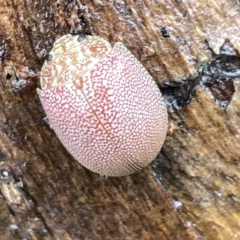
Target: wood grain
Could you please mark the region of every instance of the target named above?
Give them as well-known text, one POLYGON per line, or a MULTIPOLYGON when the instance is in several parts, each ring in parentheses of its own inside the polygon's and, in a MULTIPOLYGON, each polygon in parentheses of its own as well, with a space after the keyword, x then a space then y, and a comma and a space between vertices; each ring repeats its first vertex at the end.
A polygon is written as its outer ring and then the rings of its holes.
POLYGON ((0 234, 2 239, 168 239, 216 239, 222 240, 239 239, 239 162, 240 157, 239 148, 239 78, 233 79, 234 92, 226 109, 221 107, 211 89, 200 84, 196 85, 196 92, 188 105, 180 109, 169 108, 169 119, 172 124, 172 134, 169 134, 158 158, 150 166, 139 173, 121 178, 103 178, 85 169, 74 160, 63 147, 50 127, 44 120, 45 115, 35 90, 39 85, 38 74, 45 58, 56 38, 67 33, 99 35, 113 42, 122 41, 143 64, 159 85, 163 87, 163 82, 175 83, 196 77, 199 65, 211 60, 211 52, 206 48, 205 39, 218 54, 221 46, 227 38, 236 50, 240 50, 239 35, 239 1, 210 0, 206 2, 198 0, 194 1, 125 0, 38 1, 14 0, 10 2, 0 1, 0 57, 1 61, 0 88, 0 185, 1 192, 0 205, 0 234))

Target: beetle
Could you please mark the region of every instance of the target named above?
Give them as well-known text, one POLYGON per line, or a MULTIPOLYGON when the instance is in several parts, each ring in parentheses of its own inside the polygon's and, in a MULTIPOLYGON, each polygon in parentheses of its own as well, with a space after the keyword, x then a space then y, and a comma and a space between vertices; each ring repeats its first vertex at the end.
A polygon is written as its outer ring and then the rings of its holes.
POLYGON ((143 66, 124 45, 121 41, 112 46, 106 39, 96 36, 79 37, 68 34, 56 40, 50 53, 41 70, 40 77, 41 90, 37 89, 43 107, 51 125, 59 139, 72 156, 84 166, 94 172, 107 176, 123 176, 134 173, 147 166, 156 156, 161 148, 165 138, 168 125, 167 110, 160 92, 155 82, 143 66))

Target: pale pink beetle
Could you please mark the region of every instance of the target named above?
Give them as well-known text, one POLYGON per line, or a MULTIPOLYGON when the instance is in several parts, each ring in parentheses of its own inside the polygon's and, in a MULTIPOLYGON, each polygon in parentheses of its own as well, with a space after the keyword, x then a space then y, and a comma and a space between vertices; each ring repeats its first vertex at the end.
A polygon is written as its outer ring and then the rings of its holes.
POLYGON ((76 160, 86 167, 94 172, 109 176, 122 176, 130 174, 148 165, 157 155, 165 139, 167 130, 167 111, 160 92, 155 82, 141 64, 120 41, 112 48, 109 42, 102 38, 94 36, 88 36, 80 42, 79 37, 67 34, 56 40, 50 54, 52 59, 44 63, 40 76, 42 90, 38 90, 41 102, 52 127, 63 144, 76 160))

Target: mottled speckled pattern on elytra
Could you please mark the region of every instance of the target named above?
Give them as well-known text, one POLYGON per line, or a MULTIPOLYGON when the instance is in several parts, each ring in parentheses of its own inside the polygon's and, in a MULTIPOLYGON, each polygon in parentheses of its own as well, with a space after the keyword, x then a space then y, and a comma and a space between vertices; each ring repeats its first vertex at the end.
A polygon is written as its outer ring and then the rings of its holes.
MULTIPOLYGON (((83 75, 80 74, 78 63, 73 57, 73 49, 65 51, 64 55, 70 59, 68 63, 61 62, 61 66, 57 66, 60 62, 52 60, 51 66, 57 65, 49 71, 61 71, 50 73, 56 77, 68 71, 67 80, 64 84, 48 89, 39 92, 41 101, 51 124, 57 135, 66 148, 73 156, 77 160, 87 168, 95 172, 109 176, 121 176, 130 174, 148 165, 157 155, 164 141, 167 130, 167 111, 158 88, 148 73, 138 61, 128 50, 122 43, 116 43, 113 49, 93 67, 83 75)), ((45 76, 45 72, 43 72, 41 77, 45 76)))
POLYGON ((42 90, 57 86, 63 83, 72 80, 71 76, 76 70, 81 76, 90 69, 102 58, 109 52, 110 52, 112 48, 109 42, 104 39, 97 36, 87 36, 83 42, 78 42, 78 36, 74 36, 67 34, 56 40, 54 44, 53 48, 50 53, 53 61, 46 61, 42 68, 40 77, 42 90), (67 69, 63 66, 68 65, 67 69))

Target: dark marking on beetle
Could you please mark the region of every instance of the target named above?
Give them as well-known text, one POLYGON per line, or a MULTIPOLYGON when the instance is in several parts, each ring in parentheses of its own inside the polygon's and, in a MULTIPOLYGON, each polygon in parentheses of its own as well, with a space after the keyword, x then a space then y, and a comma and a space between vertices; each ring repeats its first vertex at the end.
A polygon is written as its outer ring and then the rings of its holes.
POLYGON ((81 43, 81 42, 85 40, 86 37, 84 36, 79 36, 77 39, 77 41, 81 43))
POLYGON ((53 58, 53 56, 51 54, 47 54, 46 59, 47 61, 51 61, 53 58))

